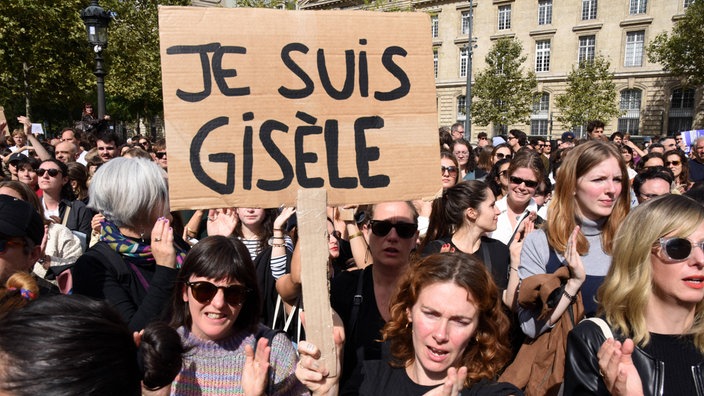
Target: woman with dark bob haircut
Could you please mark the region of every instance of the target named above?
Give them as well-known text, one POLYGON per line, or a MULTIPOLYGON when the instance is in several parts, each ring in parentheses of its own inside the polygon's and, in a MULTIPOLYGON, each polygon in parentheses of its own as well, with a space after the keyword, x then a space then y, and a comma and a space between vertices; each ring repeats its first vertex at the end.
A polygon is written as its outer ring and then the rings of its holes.
MULTIPOLYGON (((58 295, 30 302, 22 308, 0 313, 0 393, 4 395, 20 396, 39 395, 115 395, 138 396, 143 394, 142 384, 147 390, 155 390, 169 384, 180 370, 182 360, 183 348, 177 333, 165 323, 153 322, 139 335, 133 335, 123 321, 120 315, 105 302, 81 296, 70 296, 58 295)), ((27 298, 26 286, 22 286, 22 292, 5 294, 0 287, 0 300, 9 298, 23 300, 27 298)))
POLYGON ((276 333, 259 324, 261 298, 254 266, 248 250, 242 242, 234 238, 222 236, 210 236, 197 243, 188 254, 177 277, 172 300, 172 316, 171 325, 176 328, 186 346, 190 351, 186 357, 184 367, 172 385, 171 395, 229 394, 262 395, 301 395, 309 393, 293 376, 297 359, 294 347, 284 333, 276 333))
MULTIPOLYGON (((492 381, 511 357, 508 341, 509 320, 504 313, 496 285, 480 260, 464 253, 432 254, 413 265, 391 301, 390 318, 382 332, 383 340, 389 344, 392 357, 381 360, 364 362, 361 373, 364 378, 359 391, 359 395, 422 395, 441 386, 443 394, 502 395, 523 394, 509 383, 497 383, 492 381)), ((297 374, 299 379, 317 394, 329 394, 335 390, 334 378, 325 378, 323 369, 314 369, 316 348, 310 343, 302 342, 299 347, 302 357, 297 374)))

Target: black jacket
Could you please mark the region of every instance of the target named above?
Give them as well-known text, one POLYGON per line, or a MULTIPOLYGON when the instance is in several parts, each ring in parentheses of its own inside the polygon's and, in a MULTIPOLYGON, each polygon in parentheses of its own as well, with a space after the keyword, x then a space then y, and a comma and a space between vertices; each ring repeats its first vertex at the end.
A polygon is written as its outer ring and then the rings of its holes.
MULTIPOLYGON (((599 373, 597 352, 606 339, 601 329, 594 323, 590 321, 582 321, 572 330, 568 336, 565 364, 564 395, 610 395, 606 388, 605 384, 599 373)), ((636 346, 632 358, 635 366, 640 376, 643 386, 644 396, 664 395, 664 385, 665 363, 654 358, 636 346)), ((697 391, 697 395, 704 396, 704 378, 702 378, 704 362, 700 362, 697 366, 692 366, 691 371, 697 391)), ((614 338, 620 341, 624 341, 625 337, 614 330, 614 338)))

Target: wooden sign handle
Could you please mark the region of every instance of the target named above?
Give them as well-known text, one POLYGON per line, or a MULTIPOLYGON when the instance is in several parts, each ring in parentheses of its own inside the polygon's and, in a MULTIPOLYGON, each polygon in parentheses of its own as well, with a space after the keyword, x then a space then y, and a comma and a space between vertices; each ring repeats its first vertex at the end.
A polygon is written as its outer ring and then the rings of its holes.
POLYGON ((329 377, 337 377, 336 349, 333 337, 333 331, 332 310, 330 305, 328 263, 329 256, 326 218, 327 196, 326 189, 300 189, 298 193, 296 214, 297 218, 301 258, 301 279, 306 322, 306 339, 317 346, 321 352, 321 364, 325 365, 330 373, 329 377))

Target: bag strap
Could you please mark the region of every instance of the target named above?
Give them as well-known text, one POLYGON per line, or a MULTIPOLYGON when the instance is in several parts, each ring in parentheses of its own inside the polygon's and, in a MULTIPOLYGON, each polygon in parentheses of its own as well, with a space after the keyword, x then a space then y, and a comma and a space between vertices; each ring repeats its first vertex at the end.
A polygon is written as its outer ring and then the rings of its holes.
POLYGON ((65 211, 64 210, 64 215, 62 219, 62 223, 60 223, 64 226, 66 226, 71 210, 71 206, 69 205, 67 205, 65 211))
POLYGON ((364 273, 365 269, 362 269, 358 278, 357 286, 355 294, 353 298, 353 303, 350 315, 349 322, 349 331, 350 337, 355 330, 357 319, 358 319, 360 307, 363 301, 363 294, 362 296, 363 288, 363 284, 365 272, 364 273))
POLYGON ((602 319, 598 317, 590 317, 592 318, 588 318, 584 319, 587 320, 591 321, 600 327, 606 339, 613 338, 614 338, 613 334, 610 328, 606 322, 602 319))

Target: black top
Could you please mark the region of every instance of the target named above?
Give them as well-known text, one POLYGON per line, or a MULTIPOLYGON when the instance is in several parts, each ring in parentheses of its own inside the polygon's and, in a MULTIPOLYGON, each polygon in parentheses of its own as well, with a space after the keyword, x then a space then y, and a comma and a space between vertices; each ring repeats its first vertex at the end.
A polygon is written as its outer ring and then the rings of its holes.
MULTIPOLYGON (((365 361, 362 370, 364 376, 364 380, 359 390, 359 395, 409 396, 422 395, 441 385, 426 386, 417 384, 410 379, 404 368, 391 367, 386 361, 365 361)), ((465 396, 484 396, 523 395, 523 392, 514 386, 508 383, 498 383, 486 380, 482 380, 468 389, 467 388, 460 390, 460 395, 465 396)))
POLYGON ((103 242, 99 242, 84 253, 76 262, 72 269, 73 293, 80 294, 99 299, 105 300, 117 310, 131 331, 138 331, 144 328, 149 322, 161 318, 162 313, 168 308, 175 283, 178 270, 154 264, 146 265, 138 263, 133 263, 150 287, 146 291, 139 278, 129 264, 126 257, 120 255, 111 249, 103 242))
POLYGON ((694 395, 698 393, 692 376, 692 367, 704 361, 704 356, 696 348, 693 341, 693 336, 689 335, 682 336, 676 335, 666 335, 650 333, 650 342, 641 349, 658 360, 664 362, 665 366, 664 384, 665 394, 676 395, 694 395))
POLYGON ((340 383, 341 394, 348 388, 358 389, 359 384, 357 379, 350 380, 358 363, 363 360, 379 360, 382 356, 382 344, 377 341, 381 339, 381 329, 386 324, 378 309, 375 297, 372 270, 372 264, 363 270, 344 272, 333 279, 331 285, 331 306, 338 313, 346 327, 345 345, 343 367, 340 383), (359 276, 363 276, 362 300, 354 329, 348 329, 354 298, 358 283, 359 276))
MULTIPOLYGON (((482 235, 479 249, 473 253, 463 252, 473 255, 481 260, 485 265, 491 274, 498 287, 503 290, 507 288, 510 262, 510 253, 507 245, 498 240, 483 236, 482 235), (488 260, 485 252, 488 252, 488 260)), ((449 243, 453 251, 462 251, 451 242, 451 236, 430 242, 423 250, 422 255, 425 256, 435 253, 439 253, 443 245, 449 243)))

